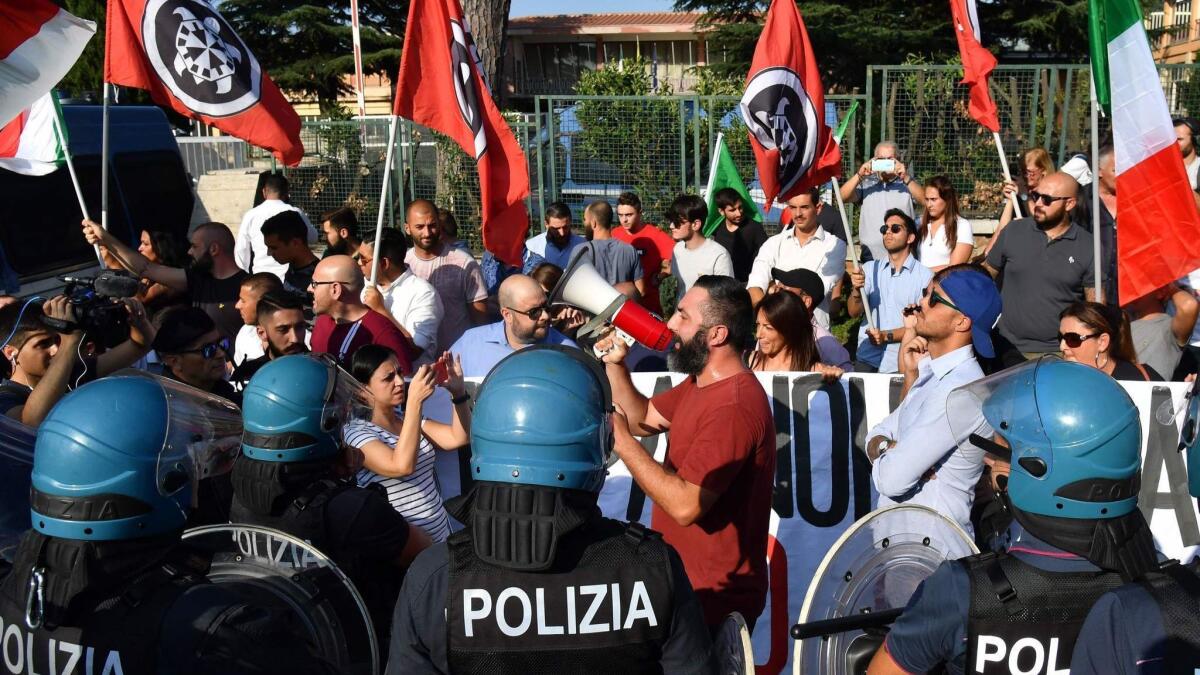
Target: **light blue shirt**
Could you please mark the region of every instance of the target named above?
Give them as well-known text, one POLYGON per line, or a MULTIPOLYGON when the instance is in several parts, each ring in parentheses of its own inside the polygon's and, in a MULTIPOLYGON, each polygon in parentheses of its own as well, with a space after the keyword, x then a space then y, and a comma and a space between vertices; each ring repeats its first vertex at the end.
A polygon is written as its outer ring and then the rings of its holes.
MULTIPOLYGON (((863 264, 862 268, 865 275, 864 296, 868 303, 876 327, 885 332, 890 329, 897 329, 897 338, 903 331, 903 318, 902 311, 906 306, 920 301, 923 290, 928 286, 933 274, 910 253, 899 270, 895 270, 889 260, 872 260, 863 264)), ((860 325, 858 349, 856 358, 860 361, 877 367, 879 373, 894 373, 898 371, 898 343, 890 343, 885 347, 872 344, 867 336, 868 323, 864 320, 860 325)))
POLYGON ((923 504, 957 522, 968 534, 972 532, 970 512, 975 486, 983 470, 983 452, 965 440, 973 432, 991 439, 993 432, 980 413, 955 410, 956 414, 975 416, 954 421, 960 439, 951 427, 947 411, 947 398, 954 389, 982 378, 984 374, 975 358, 972 345, 967 345, 935 359, 925 356, 918 365, 918 377, 897 409, 869 432, 868 439, 881 435, 896 441, 895 445, 876 460, 872 468, 872 481, 879 494, 878 508, 898 503, 923 504), (936 479, 926 480, 923 476, 932 469, 936 474, 936 479))
POLYGON ((525 241, 528 250, 540 256, 549 262, 565 270, 568 265, 572 252, 579 246, 587 242, 585 237, 572 232, 565 246, 561 249, 547 238, 547 234, 544 232, 525 241))
MULTIPOLYGON (((449 350, 454 354, 460 356, 465 377, 484 377, 501 359, 515 351, 508 342, 504 328, 504 320, 494 323, 480 326, 467 330, 453 345, 449 350)), ((537 344, 563 345, 577 348, 577 344, 551 327, 546 337, 537 344)))

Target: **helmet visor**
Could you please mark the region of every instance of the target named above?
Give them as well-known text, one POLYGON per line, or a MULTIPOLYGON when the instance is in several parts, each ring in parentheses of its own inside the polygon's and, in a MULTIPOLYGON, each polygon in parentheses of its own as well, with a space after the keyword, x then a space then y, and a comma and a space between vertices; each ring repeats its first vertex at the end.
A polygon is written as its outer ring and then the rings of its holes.
POLYGON ((228 400, 173 380, 141 371, 129 369, 119 372, 117 376, 135 376, 152 380, 161 388, 167 410, 164 438, 157 464, 156 483, 160 494, 168 496, 199 480, 229 472, 240 449, 242 426, 240 409, 228 400))
POLYGON ((327 386, 326 403, 322 413, 322 430, 333 435, 344 444, 345 425, 355 419, 370 419, 373 411, 374 399, 367 387, 330 359, 322 359, 331 370, 327 386))
MULTIPOLYGON (((1035 386, 1037 370, 1042 363, 1057 357, 1044 357, 1038 360, 1015 366, 954 390, 947 399, 947 417, 960 448, 981 451, 1014 463, 1011 448, 1028 447, 1049 447, 1049 441, 1038 411, 1035 386)), ((1051 460, 1050 452, 1040 459, 1048 464, 1051 460)))

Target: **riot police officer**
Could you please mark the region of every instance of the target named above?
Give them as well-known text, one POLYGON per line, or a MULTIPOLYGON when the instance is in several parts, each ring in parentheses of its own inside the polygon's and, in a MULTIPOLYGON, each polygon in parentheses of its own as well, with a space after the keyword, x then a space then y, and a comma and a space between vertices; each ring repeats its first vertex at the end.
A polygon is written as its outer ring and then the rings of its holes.
POLYGON ((152 376, 120 376, 98 380, 68 394, 51 410, 37 432, 30 493, 32 527, 17 546, 13 568, 0 585, 0 635, 4 636, 3 659, 8 672, 82 675, 96 673, 277 673, 335 672, 313 655, 286 613, 239 597, 230 587, 207 582, 208 560, 180 539, 199 477, 227 468, 240 428, 237 408, 220 398, 152 376))
POLYGON ((601 517, 597 502, 612 447, 611 402, 604 373, 578 349, 535 345, 509 355, 495 366, 481 386, 473 414, 470 470, 475 482, 468 492, 446 506, 466 528, 421 554, 408 572, 394 618, 388 674, 467 672, 574 673, 711 672, 711 638, 677 553, 651 530, 601 517))
POLYGON ((1150 529, 1136 505, 1141 467, 1139 414, 1127 393, 1114 379, 1092 368, 1047 357, 1002 372, 956 390, 947 401, 949 417, 971 419, 980 412, 997 436, 988 439, 973 433, 961 439, 1011 463, 1006 497, 1014 518, 1007 553, 988 552, 943 564, 919 586, 870 665, 869 674, 925 672, 943 665, 949 673, 1062 673, 1071 667, 1072 648, 1087 611, 1101 594, 1157 566, 1150 529))
POLYGON ((367 604, 378 635, 385 636, 406 567, 431 541, 421 528, 411 526, 390 505, 383 490, 360 487, 339 477, 353 474, 345 461, 352 456, 341 444, 343 424, 356 414, 370 414, 369 396, 358 382, 326 357, 306 354, 285 356, 268 362, 253 376, 244 390, 242 454, 235 460, 232 475, 234 493, 230 521, 277 529, 306 541, 330 557, 348 575, 367 604))
MULTIPOLYGON (((1200 672, 1200 558, 1195 558, 1185 566, 1171 560, 1136 581, 1101 596, 1088 614, 1079 635, 1072 660, 1072 672, 1085 674, 1188 673, 1200 672)), ((1200 496, 1200 380, 1193 387, 1180 439, 1180 449, 1186 451, 1189 494, 1193 497, 1200 496)))

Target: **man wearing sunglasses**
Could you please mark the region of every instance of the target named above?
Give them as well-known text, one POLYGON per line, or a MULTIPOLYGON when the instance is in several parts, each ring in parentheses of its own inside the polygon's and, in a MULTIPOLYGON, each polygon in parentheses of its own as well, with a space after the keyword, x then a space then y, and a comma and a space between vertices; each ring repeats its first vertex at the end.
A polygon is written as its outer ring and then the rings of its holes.
POLYGON ((240 405, 242 397, 225 378, 227 364, 232 352, 231 341, 219 333, 214 322, 202 309, 191 307, 179 307, 166 310, 157 316, 158 330, 153 346, 163 365, 163 375, 206 392, 217 395, 240 405))
POLYGON ((467 330, 450 348, 451 353, 461 356, 464 377, 483 377, 502 359, 513 352, 535 344, 577 346, 574 342, 550 326, 551 317, 545 292, 537 281, 525 275, 519 274, 506 278, 498 289, 498 301, 502 317, 501 321, 467 330))
POLYGON ((867 455, 872 464, 872 480, 879 493, 878 507, 899 503, 926 505, 955 520, 969 534, 972 530, 970 514, 974 488, 982 472, 982 452, 959 452, 955 433, 945 403, 952 390, 981 378, 983 373, 975 354, 990 359, 994 354, 989 334, 1001 311, 1001 298, 992 280, 985 272, 973 265, 953 265, 936 273, 920 301, 905 319, 905 334, 899 350, 899 368, 904 377, 902 400, 898 408, 868 433, 867 455))
POLYGON ((1013 221, 999 235, 987 256, 985 266, 994 278, 1003 274, 1002 296, 1006 310, 998 326, 999 333, 1009 345, 1001 344, 999 357, 1005 366, 1048 353, 1058 353, 1059 345, 1057 335, 1060 315, 1067 306, 1079 300, 1095 301, 1094 276, 1103 272, 1094 269, 1093 235, 1071 223, 1070 214, 1075 207, 1079 184, 1069 175, 1059 172, 1043 178, 1036 190, 1029 194, 1034 216, 1013 221))

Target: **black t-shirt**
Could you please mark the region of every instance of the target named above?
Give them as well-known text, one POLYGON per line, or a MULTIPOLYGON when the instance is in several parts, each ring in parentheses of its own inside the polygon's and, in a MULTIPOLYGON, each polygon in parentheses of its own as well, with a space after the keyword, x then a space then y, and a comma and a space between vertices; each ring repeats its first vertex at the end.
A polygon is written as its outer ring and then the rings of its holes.
POLYGON ((188 293, 191 304, 202 309, 213 319, 219 333, 233 341, 243 324, 239 311, 235 308, 241 284, 249 275, 244 270, 239 270, 234 274, 224 279, 216 279, 209 273, 198 273, 193 270, 185 270, 188 287, 188 293))
MULTIPOLYGON (((10 410, 25 405, 32 391, 32 387, 3 378, 0 382, 0 415, 7 415, 10 410)), ((97 363, 95 357, 86 356, 81 358, 76 358, 72 367, 72 371, 68 384, 68 389, 72 390, 77 387, 97 379, 97 363)))
POLYGON ((730 232, 723 222, 713 233, 712 239, 723 246, 730 253, 735 278, 743 282, 747 281, 753 264, 754 259, 767 237, 762 225, 752 220, 747 220, 734 232, 730 232))
POLYGON ((284 277, 284 281, 285 287, 294 292, 302 294, 306 292, 312 280, 319 259, 315 258, 309 265, 297 268, 290 265, 284 277))
POLYGON ((237 388, 243 390, 253 376, 260 369, 270 361, 270 355, 266 354, 255 359, 247 359, 234 368, 229 381, 237 388))
POLYGON ((1129 362, 1116 359, 1112 377, 1117 380, 1146 381, 1162 382, 1164 378, 1150 366, 1146 364, 1141 364, 1141 368, 1145 369, 1145 374, 1140 370, 1138 366, 1129 362))

